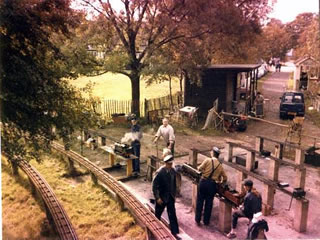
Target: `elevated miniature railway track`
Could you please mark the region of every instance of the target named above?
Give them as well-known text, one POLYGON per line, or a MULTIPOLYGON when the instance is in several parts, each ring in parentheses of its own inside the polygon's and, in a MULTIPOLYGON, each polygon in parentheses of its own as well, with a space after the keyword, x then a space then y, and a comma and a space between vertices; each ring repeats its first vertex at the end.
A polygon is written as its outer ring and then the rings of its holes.
POLYGON ((53 221, 57 231, 59 235, 61 240, 77 240, 78 238, 76 233, 64 209, 56 197, 53 191, 47 182, 42 177, 36 169, 31 166, 28 162, 24 161, 20 161, 19 164, 20 168, 26 173, 32 183, 41 195, 44 202, 51 215, 53 221))
POLYGON ((113 191, 117 194, 130 210, 133 215, 135 215, 139 222, 143 223, 156 239, 175 239, 168 228, 160 221, 156 218, 154 214, 150 211, 132 194, 125 188, 114 178, 109 174, 94 164, 86 158, 75 152, 70 150, 65 150, 64 147, 56 142, 52 142, 52 147, 56 150, 64 154, 79 164, 87 169, 93 174, 95 175, 98 180, 105 184, 113 191))

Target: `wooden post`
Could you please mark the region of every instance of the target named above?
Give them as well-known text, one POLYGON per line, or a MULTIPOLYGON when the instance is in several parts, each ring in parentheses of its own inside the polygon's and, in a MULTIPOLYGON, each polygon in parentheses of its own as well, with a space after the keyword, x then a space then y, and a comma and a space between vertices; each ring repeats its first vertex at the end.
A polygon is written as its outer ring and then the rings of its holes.
POLYGON ((97 140, 98 146, 103 146, 102 143, 102 137, 101 136, 97 136, 97 140))
POLYGON ((298 165, 302 165, 304 162, 305 158, 304 151, 302 149, 296 148, 295 159, 295 163, 298 165))
POLYGON ((279 146, 279 154, 278 158, 280 159, 284 159, 283 158, 284 144, 280 143, 279 146))
POLYGON ((101 145, 104 146, 106 145, 106 138, 102 136, 101 137, 101 145))
POLYGON ((262 137, 258 136, 256 136, 256 141, 255 150, 261 153, 263 149, 264 141, 264 139, 262 137))
POLYGON ((96 176, 91 172, 91 174, 90 172, 91 178, 94 184, 97 184, 98 182, 98 180, 96 176))
POLYGON ((296 175, 295 184, 295 188, 300 188, 304 189, 305 185, 306 172, 306 168, 302 168, 304 169, 296 169, 296 175))
POLYGON ((196 149, 190 149, 189 154, 189 164, 193 166, 193 168, 197 168, 198 152, 198 150, 196 149))
MULTIPOLYGON (((274 181, 278 181, 279 171, 280 162, 270 159, 269 162, 269 166, 268 175, 269 179, 274 181)), ((275 147, 275 151, 274 156, 278 159, 281 153, 281 145, 276 145, 275 147)), ((282 146, 283 148, 283 145, 282 146)))
POLYGON ((115 162, 115 155, 114 154, 109 152, 108 154, 109 162, 109 163, 111 167, 114 166, 115 162))
POLYGON ((251 171, 254 170, 255 160, 255 153, 253 152, 249 152, 248 150, 246 157, 246 169, 247 171, 251 171))
POLYGON ((68 167, 69 173, 71 176, 75 175, 76 171, 75 166, 74 168, 74 163, 70 157, 67 157, 68 167))
POLYGON ((232 162, 233 150, 233 145, 232 147, 231 143, 227 143, 226 146, 226 152, 227 150, 225 157, 225 161, 232 162))
POLYGON ((146 240, 152 240, 156 239, 153 235, 151 231, 146 227, 145 229, 146 233, 146 240))
POLYGON ((241 193, 243 189, 243 180, 247 178, 247 174, 246 174, 241 171, 235 170, 237 171, 237 175, 236 190, 240 193, 241 193))
POLYGON ((46 212, 46 216, 50 225, 53 226, 54 226, 55 222, 54 224, 53 218, 47 205, 44 203, 45 211, 46 212))
POLYGON ((192 183, 192 208, 195 213, 196 209, 197 197, 198 189, 198 184, 196 183, 192 183))
POLYGON ((270 215, 273 208, 274 200, 275 188, 267 184, 264 184, 264 189, 262 198, 263 202, 263 207, 262 211, 264 216, 270 215))
POLYGON ((127 159, 127 164, 126 173, 128 177, 132 175, 133 167, 133 160, 130 158, 127 159))
POLYGON ((295 199, 294 221, 294 229, 299 232, 303 232, 307 231, 308 210, 309 204, 309 200, 302 198, 304 199, 295 199))
POLYGON ((151 182, 152 180, 153 173, 154 169, 153 170, 152 162, 153 162, 150 157, 147 159, 147 174, 146 179, 151 182))
POLYGON ((225 233, 230 231, 231 229, 232 210, 232 205, 229 203, 224 199, 220 199, 219 202, 219 228, 220 232, 225 233))
POLYGON ((122 212, 125 208, 125 205, 123 201, 119 195, 117 193, 116 196, 116 200, 118 203, 120 207, 120 208, 122 212))
POLYGON ((269 166, 268 175, 269 179, 274 181, 278 181, 279 171, 279 162, 275 161, 271 159, 269 161, 269 166))
POLYGON ((31 188, 31 192, 33 196, 36 196, 36 187, 35 186, 29 177, 28 177, 31 188))

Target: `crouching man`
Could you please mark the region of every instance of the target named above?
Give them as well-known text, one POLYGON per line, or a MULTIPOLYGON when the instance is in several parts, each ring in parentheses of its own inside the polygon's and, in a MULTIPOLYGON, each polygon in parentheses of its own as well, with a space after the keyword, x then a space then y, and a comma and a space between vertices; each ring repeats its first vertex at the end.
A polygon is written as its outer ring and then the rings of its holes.
POLYGON ((253 215, 259 212, 261 212, 262 208, 262 199, 260 193, 254 188, 253 187, 253 182, 250 180, 245 180, 244 183, 246 194, 244 198, 244 202, 243 207, 240 208, 240 210, 235 211, 232 216, 232 227, 231 232, 226 236, 229 238, 236 238, 236 234, 235 230, 237 226, 238 218, 246 217, 247 218, 251 221, 253 217, 253 215))

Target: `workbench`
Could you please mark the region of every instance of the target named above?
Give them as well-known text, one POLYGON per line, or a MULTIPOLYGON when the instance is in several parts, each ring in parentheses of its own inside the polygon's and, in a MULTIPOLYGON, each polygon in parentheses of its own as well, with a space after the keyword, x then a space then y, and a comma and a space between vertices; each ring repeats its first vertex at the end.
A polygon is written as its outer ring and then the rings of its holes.
POLYGON ((109 169, 114 168, 121 165, 119 163, 117 164, 115 164, 117 158, 126 162, 126 177, 117 180, 123 180, 124 178, 128 178, 132 176, 133 170, 133 160, 138 158, 135 155, 131 154, 130 153, 129 157, 125 157, 119 154, 115 153, 113 148, 109 146, 101 146, 100 148, 108 153, 109 167, 106 168, 109 169))

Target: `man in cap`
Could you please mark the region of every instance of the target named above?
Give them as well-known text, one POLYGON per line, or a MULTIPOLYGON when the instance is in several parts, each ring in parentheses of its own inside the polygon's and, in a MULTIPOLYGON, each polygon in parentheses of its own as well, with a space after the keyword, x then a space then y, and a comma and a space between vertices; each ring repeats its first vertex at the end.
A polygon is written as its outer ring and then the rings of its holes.
POLYGON ((202 173, 202 176, 199 185, 197 197, 196 211, 195 220, 198 225, 200 225, 202 215, 203 205, 204 205, 203 223, 206 225, 209 225, 210 221, 213 204, 213 200, 215 195, 217 191, 217 183, 225 183, 227 180, 227 176, 221 164, 218 159, 220 152, 219 148, 213 147, 211 154, 211 158, 206 158, 197 169, 202 173))
POLYGON ((235 238, 236 234, 235 230, 237 225, 238 219, 239 218, 245 217, 249 219, 250 220, 250 222, 253 217, 253 215, 259 212, 261 212, 262 208, 262 201, 260 193, 254 188, 253 189, 253 184, 252 180, 248 179, 244 181, 244 186, 246 194, 244 198, 244 200, 243 207, 233 213, 232 218, 232 227, 231 232, 226 236, 229 238, 235 238))
POLYGON ((134 175, 138 175, 140 172, 140 153, 141 145, 140 141, 142 137, 142 133, 140 125, 138 125, 138 122, 136 117, 132 117, 131 121, 132 125, 131 128, 132 140, 131 145, 133 149, 133 154, 138 158, 133 160, 133 173, 134 175))
POLYGON ((158 219, 161 219, 161 216, 166 206, 169 219, 171 232, 173 235, 177 235, 179 232, 179 228, 177 219, 176 214, 175 206, 176 190, 176 173, 173 167, 172 168, 173 162, 173 155, 166 155, 163 160, 165 164, 165 166, 161 168, 155 177, 153 181, 152 188, 154 196, 156 201, 155 210, 155 214, 158 219))
POLYGON ((174 153, 175 137, 173 128, 169 123, 168 119, 166 118, 164 118, 162 122, 164 124, 160 126, 156 134, 154 139, 154 143, 157 143, 158 139, 162 136, 165 142, 166 142, 166 146, 171 150, 172 156, 174 153))

